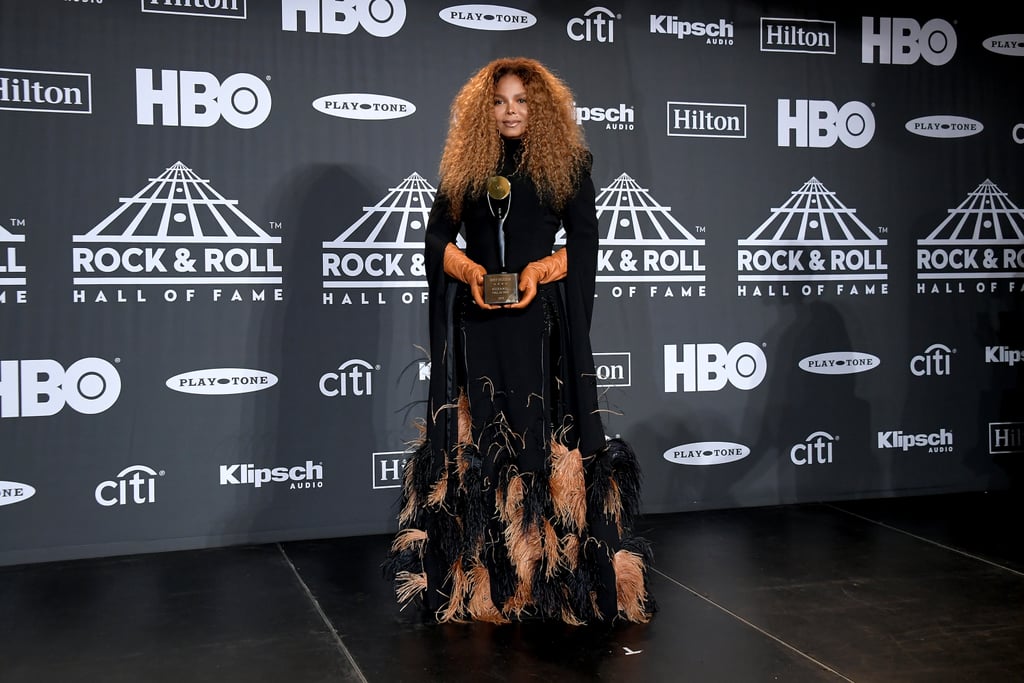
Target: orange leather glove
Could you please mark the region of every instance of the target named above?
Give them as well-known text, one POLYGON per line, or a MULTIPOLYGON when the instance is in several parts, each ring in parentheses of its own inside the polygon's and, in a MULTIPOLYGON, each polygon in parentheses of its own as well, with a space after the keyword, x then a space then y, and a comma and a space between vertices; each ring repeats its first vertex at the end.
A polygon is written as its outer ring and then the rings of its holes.
POLYGON ((530 263, 523 269, 519 276, 519 288, 522 293, 519 302, 510 306, 510 308, 524 308, 535 298, 538 285, 545 284, 559 280, 565 277, 567 273, 567 249, 563 247, 551 255, 530 263))
POLYGON ((449 243, 444 250, 443 266, 445 273, 454 278, 469 285, 472 296, 478 306, 485 309, 492 309, 497 308, 484 303, 483 294, 483 278, 486 273, 485 269, 470 258, 453 243, 449 243))

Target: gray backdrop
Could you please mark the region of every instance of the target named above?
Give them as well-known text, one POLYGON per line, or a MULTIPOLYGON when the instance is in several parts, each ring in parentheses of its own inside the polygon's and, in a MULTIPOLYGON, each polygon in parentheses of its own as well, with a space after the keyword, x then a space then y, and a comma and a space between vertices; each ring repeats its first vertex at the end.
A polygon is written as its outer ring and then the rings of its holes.
POLYGON ((570 83, 594 158, 602 241, 593 339, 609 433, 631 440, 642 461, 645 513, 1008 487, 1021 450, 1021 288, 1024 283, 1024 90, 1024 22, 1017 11, 960 3, 860 2, 854 10, 806 2, 508 2, 500 6, 405 0, 0 0, 0 120, 4 153, 0 189, 0 564, 263 541, 378 533, 394 529, 400 470, 426 393, 423 226, 434 195, 450 100, 469 75, 494 56, 529 55, 543 61, 570 83))

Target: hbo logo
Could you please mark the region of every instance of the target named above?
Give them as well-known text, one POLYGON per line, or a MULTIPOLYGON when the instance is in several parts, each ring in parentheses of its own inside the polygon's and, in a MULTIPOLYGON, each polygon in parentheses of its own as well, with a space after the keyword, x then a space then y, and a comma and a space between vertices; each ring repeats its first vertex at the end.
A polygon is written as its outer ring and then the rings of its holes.
POLYGON ((870 142, 875 131, 875 121, 869 106, 857 101, 851 101, 838 108, 833 102, 825 100, 795 100, 791 111, 789 100, 779 99, 778 104, 778 147, 790 146, 790 133, 795 134, 795 147, 825 148, 834 146, 838 140, 850 148, 862 148, 870 142))
POLYGON ((922 26, 916 20, 909 18, 878 18, 878 28, 876 32, 874 17, 862 17, 862 63, 872 63, 877 49, 879 63, 906 65, 915 63, 921 58, 931 65, 940 66, 949 62, 954 55, 957 47, 957 36, 951 24, 945 20, 936 18, 928 21, 922 26))
POLYGON ((48 359, 13 361, 0 361, 0 418, 49 416, 58 413, 66 404, 81 414, 97 414, 109 409, 118 399, 121 388, 121 380, 115 368, 107 361, 97 358, 84 358, 74 363, 65 370, 57 361, 48 359))
POLYGON ((240 73, 231 75, 222 82, 209 72, 160 70, 160 88, 155 85, 152 69, 136 69, 137 105, 137 123, 141 125, 154 125, 154 110, 160 107, 162 124, 166 126, 211 127, 222 118, 236 128, 249 129, 257 127, 267 119, 271 110, 271 94, 264 82, 252 74, 240 73))
POLYGON ((678 355, 677 345, 664 345, 665 374, 665 392, 670 393, 678 392, 678 376, 683 376, 683 392, 717 391, 729 384, 743 390, 753 389, 762 382, 766 374, 766 357, 758 346, 749 342, 740 342, 729 351, 723 346, 715 343, 681 345, 682 357, 678 355))
POLYGON ((359 26, 375 37, 386 37, 396 34, 402 27, 406 17, 406 8, 404 0, 282 0, 282 31, 297 31, 299 13, 304 17, 305 32, 347 35, 353 33, 359 26))

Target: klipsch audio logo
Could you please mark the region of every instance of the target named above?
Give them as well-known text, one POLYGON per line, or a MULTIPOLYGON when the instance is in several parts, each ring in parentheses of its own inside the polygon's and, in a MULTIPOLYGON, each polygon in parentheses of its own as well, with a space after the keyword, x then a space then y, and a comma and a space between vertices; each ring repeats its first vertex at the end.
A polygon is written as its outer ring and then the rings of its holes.
MULTIPOLYGON (((847 207, 817 179, 812 177, 780 207, 770 209, 771 215, 745 239, 738 240, 737 262, 738 274, 738 296, 787 296, 799 293, 804 296, 833 294, 839 296, 888 294, 886 252, 887 240, 880 238, 857 217, 856 210, 847 207)), ((879 227, 877 233, 886 234, 887 228, 879 227)))
POLYGON ((631 386, 631 352, 626 352, 595 352, 593 354, 598 387, 610 387, 617 386, 626 387, 631 386))
POLYGON ((319 388, 322 395, 327 397, 370 396, 373 392, 373 374, 381 369, 379 365, 373 365, 361 359, 353 359, 343 363, 336 369, 322 375, 319 381, 319 388))
POLYGON ((899 430, 891 431, 881 431, 877 433, 877 448, 885 450, 900 450, 906 453, 912 449, 925 449, 929 453, 952 452, 953 448, 953 431, 943 428, 936 432, 928 433, 909 434, 899 430))
POLYGON ((616 19, 621 19, 621 15, 617 15, 605 7, 596 6, 586 11, 582 17, 573 18, 568 21, 566 29, 568 37, 577 42, 581 41, 609 43, 614 42, 614 28, 616 19))
POLYGON ((747 457, 750 453, 750 449, 743 444, 728 442, 707 441, 684 444, 666 450, 663 454, 664 459, 674 464, 701 466, 713 465, 733 462, 747 457))
POLYGON ((836 22, 831 21, 789 18, 761 17, 760 50, 764 52, 786 52, 828 54, 836 54, 836 22))
POLYGON ((1024 422, 995 422, 989 424, 989 453, 993 455, 1007 453, 1024 453, 1024 422))
POLYGON ((8 110, 37 112, 90 114, 92 110, 91 85, 91 74, 84 73, 40 71, 0 68, 0 110, 8 110))
POLYGON ((921 59, 934 66, 940 66, 950 62, 957 48, 957 35, 952 25, 945 20, 936 18, 926 21, 923 25, 913 18, 862 17, 862 63, 872 63, 906 65, 913 64, 921 59))
POLYGON ((163 470, 158 472, 149 467, 142 465, 135 465, 124 469, 112 480, 102 482, 96 487, 94 495, 97 503, 105 507, 147 504, 155 503, 156 499, 156 479, 165 475, 163 470))
POLYGON ((927 376, 951 376, 951 360, 956 351, 943 344, 932 344, 922 353, 911 358, 909 369, 913 375, 918 377, 927 376))
POLYGON ((221 486, 234 485, 247 485, 258 489, 267 484, 279 484, 288 483, 288 490, 322 489, 324 475, 323 464, 307 460, 304 464, 291 467, 286 466, 278 467, 258 467, 254 464, 219 465, 219 482, 221 486))
POLYGON ((874 355, 852 351, 843 351, 841 352, 829 352, 817 354, 803 358, 799 362, 800 369, 813 374, 834 375, 842 375, 860 373, 874 369, 880 365, 880 359, 874 355))
POLYGON ((934 115, 912 119, 905 124, 905 128, 910 132, 916 135, 935 138, 959 138, 966 137, 980 133, 985 127, 979 122, 969 118, 951 115, 934 115))
POLYGON ((833 460, 833 445, 839 438, 823 431, 816 431, 806 437, 803 443, 794 444, 790 450, 790 461, 796 465, 821 464, 831 464, 833 460))
POLYGON ((682 20, 673 15, 650 15, 650 33, 673 35, 681 40, 689 38, 704 39, 704 43, 710 45, 734 45, 734 27, 733 22, 720 19, 716 22, 694 22, 682 20))
POLYGON ((121 390, 121 379, 115 367, 107 361, 99 358, 91 357, 77 360, 65 369, 58 361, 50 359, 19 360, 0 360, 0 418, 53 416, 67 406, 82 414, 92 415, 106 411, 117 401, 121 390))
POLYGON ((404 0, 282 0, 282 31, 299 31, 299 15, 303 16, 302 29, 307 33, 321 33, 339 35, 350 35, 360 26, 373 37, 390 37, 401 29, 406 18, 406 5, 404 0))
MULTIPOLYGON (((0 304, 11 303, 27 304, 28 293, 26 288, 27 280, 27 273, 26 266, 20 261, 19 257, 25 241, 25 235, 15 234, 0 226, 0 304)), ((21 228, 25 226, 25 219, 10 219, 11 226, 21 228)))
POLYGON ((213 74, 201 71, 189 71, 161 70, 158 86, 152 69, 137 68, 136 75, 137 120, 138 125, 155 125, 155 112, 160 111, 160 123, 164 126, 210 127, 222 120, 237 128, 249 130, 260 125, 268 118, 272 105, 271 93, 263 80, 249 73, 235 73, 221 81, 213 74))
POLYGON ((985 360, 986 364, 999 364, 1011 367, 1021 362, 1024 357, 1024 349, 1017 349, 1003 345, 998 346, 986 346, 985 351, 985 360))
POLYGON ((363 207, 364 214, 333 240, 322 242, 322 298, 323 304, 360 304, 387 305, 390 298, 386 293, 403 289, 398 298, 404 303, 425 302, 427 294, 423 251, 425 228, 436 189, 415 171, 396 187, 392 188, 375 206, 363 207))
POLYGON ((1024 56, 1024 34, 1005 34, 991 37, 984 40, 982 45, 985 49, 995 53, 1011 56, 1024 56))
POLYGON ((750 342, 741 342, 729 349, 717 343, 683 344, 664 344, 664 384, 666 393, 674 393, 679 390, 678 381, 682 376, 684 392, 695 392, 718 391, 729 385, 742 390, 750 390, 758 386, 766 376, 767 366, 766 356, 760 347, 750 342))
POLYGON ((867 145, 873 137, 875 130, 875 120, 870 108, 862 102, 852 101, 839 106, 829 100, 795 100, 779 99, 777 103, 778 122, 777 143, 780 148, 792 146, 800 148, 829 148, 840 142, 850 148, 858 149, 867 145))
POLYGON ((591 122, 598 123, 603 123, 606 130, 634 130, 634 107, 622 103, 613 107, 580 107, 574 103, 574 110, 577 123, 582 124, 591 122))
POLYGON ((401 487, 403 473, 407 460, 411 453, 403 451, 393 451, 389 452, 372 452, 372 489, 392 489, 401 487))
POLYGON ((281 268, 277 251, 282 238, 270 235, 237 208, 237 201, 223 197, 209 182, 178 161, 132 196, 120 199, 120 206, 87 232, 73 237, 72 262, 74 303, 143 302, 153 300, 193 302, 201 292, 209 301, 244 302, 283 301, 281 268), (158 287, 160 292, 152 294, 150 287, 158 287))
POLYGON ((987 294, 999 292, 1019 293, 1024 275, 1024 252, 1021 227, 1024 223, 1024 212, 990 180, 986 179, 956 208, 948 210, 945 219, 926 237, 916 241, 917 294, 947 294, 973 292, 987 294))
POLYGON ((18 482, 10 481, 0 481, 0 506, 10 505, 24 501, 30 498, 36 493, 36 489, 30 485, 18 482))
POLYGON ((506 31, 522 29, 533 26, 537 21, 536 17, 528 12, 514 8, 496 5, 470 4, 447 7, 439 11, 439 17, 447 23, 457 26, 476 30, 497 31, 506 31))
POLYGON ((165 381, 165 385, 172 390, 184 393, 202 395, 220 395, 250 393, 267 389, 277 384, 278 378, 271 373, 259 370, 236 368, 212 368, 186 372, 174 376, 165 381))
POLYGON ((141 0, 143 13, 177 14, 213 18, 223 18, 246 19, 246 0, 141 0))
POLYGON ((350 93, 324 96, 313 101, 312 107, 321 113, 340 118, 366 120, 380 120, 401 118, 413 114, 416 110, 415 105, 407 100, 385 95, 362 93, 350 93))
MULTIPOLYGON (((660 205, 649 192, 624 172, 596 196, 596 204, 600 238, 596 282, 610 285, 610 295, 615 298, 632 298, 636 296, 671 299, 706 296, 705 271, 702 256, 705 241, 694 235, 705 233, 705 226, 695 226, 692 232, 681 225, 671 213, 671 207, 660 205)), ((564 244, 565 234, 563 229, 556 238, 558 245, 564 244)))
POLYGON ((746 104, 733 104, 668 101, 667 106, 667 135, 672 136, 726 138, 747 138, 746 104))

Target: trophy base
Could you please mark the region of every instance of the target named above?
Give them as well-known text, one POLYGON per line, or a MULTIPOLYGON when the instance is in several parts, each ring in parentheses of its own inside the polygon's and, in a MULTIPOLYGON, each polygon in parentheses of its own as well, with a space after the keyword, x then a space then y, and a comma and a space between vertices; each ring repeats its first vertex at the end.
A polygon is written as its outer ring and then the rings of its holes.
POLYGON ((484 300, 487 305, 498 306, 519 303, 518 274, 514 273, 501 273, 499 274, 488 274, 484 276, 484 300))

